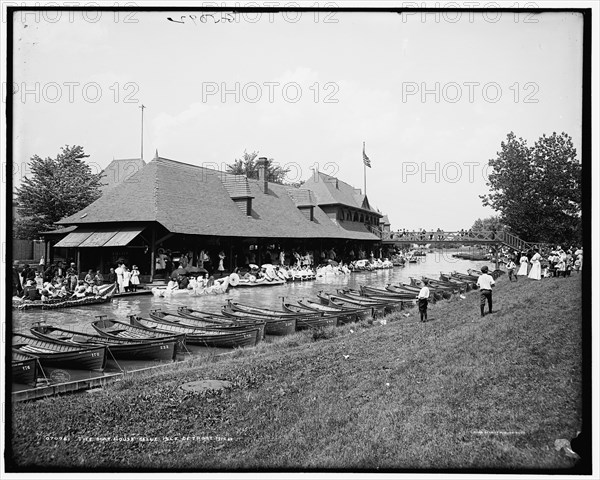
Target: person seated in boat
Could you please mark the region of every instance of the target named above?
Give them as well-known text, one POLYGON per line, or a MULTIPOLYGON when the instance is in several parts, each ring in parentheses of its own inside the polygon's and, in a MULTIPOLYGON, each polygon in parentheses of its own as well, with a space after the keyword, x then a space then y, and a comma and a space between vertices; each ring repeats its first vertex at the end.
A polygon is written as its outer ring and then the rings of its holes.
POLYGON ((39 289, 43 288, 43 278, 41 273, 40 272, 36 272, 35 275, 34 280, 36 287, 39 291, 39 289))
POLYGON ((178 288, 181 289, 187 289, 189 284, 189 280, 187 276, 183 275, 179 275, 178 278, 178 288))
POLYGON ((178 284, 176 280, 175 279, 171 279, 168 283, 166 289, 169 291, 174 290, 178 288, 178 284))
POLYGON ((32 301, 41 300, 41 296, 37 286, 34 281, 30 279, 31 280, 27 280, 25 286, 23 290, 24 291, 23 300, 30 300, 32 301))
POLYGON ((214 276, 211 275, 208 279, 206 286, 208 288, 213 286, 215 282, 214 276))
POLYGON ((89 284, 93 283, 94 279, 94 273, 92 269, 89 269, 88 272, 85 277, 84 280, 87 284, 89 284))
POLYGON ((89 283, 84 281, 84 285, 86 288, 85 295, 88 296, 92 296, 96 294, 98 290, 94 290, 94 283, 89 283))
POLYGON ((197 278, 192 277, 190 279, 189 277, 189 282, 187 288, 193 290, 194 290, 198 287, 198 283, 196 279, 197 278))
POLYGON ((77 298, 82 298, 86 296, 86 293, 87 287, 84 282, 85 281, 79 280, 77 283, 77 285, 74 290, 73 295, 77 298))
POLYGON ((104 278, 100 270, 97 270, 95 275, 94 278, 94 284, 98 287, 104 284, 104 278))

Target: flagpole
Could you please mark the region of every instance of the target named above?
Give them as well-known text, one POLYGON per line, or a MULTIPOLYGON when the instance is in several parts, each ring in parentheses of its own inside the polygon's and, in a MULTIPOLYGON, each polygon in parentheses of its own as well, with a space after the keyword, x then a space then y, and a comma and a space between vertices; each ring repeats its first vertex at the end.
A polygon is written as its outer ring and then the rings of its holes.
POLYGON ((363 159, 364 177, 364 193, 365 197, 367 193, 366 182, 366 164, 364 160, 365 144, 365 142, 363 142, 363 159))

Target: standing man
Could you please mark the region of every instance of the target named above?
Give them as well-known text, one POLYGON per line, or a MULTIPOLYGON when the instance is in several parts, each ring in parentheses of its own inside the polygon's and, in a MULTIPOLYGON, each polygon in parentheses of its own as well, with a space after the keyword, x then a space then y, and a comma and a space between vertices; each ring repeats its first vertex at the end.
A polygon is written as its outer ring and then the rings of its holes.
POLYGON ((485 316, 484 310, 486 299, 489 307, 489 313, 492 314, 492 289, 495 284, 495 282, 492 276, 488 274, 488 267, 484 265, 481 267, 482 275, 479 276, 477 283, 479 287, 480 291, 480 307, 481 317, 485 316))
POLYGON ((420 314, 421 322, 427 322, 427 317, 428 299, 430 295, 430 291, 428 287, 428 283, 429 283, 427 279, 423 279, 422 282, 423 286, 419 292, 418 297, 417 295, 418 301, 418 306, 420 314))

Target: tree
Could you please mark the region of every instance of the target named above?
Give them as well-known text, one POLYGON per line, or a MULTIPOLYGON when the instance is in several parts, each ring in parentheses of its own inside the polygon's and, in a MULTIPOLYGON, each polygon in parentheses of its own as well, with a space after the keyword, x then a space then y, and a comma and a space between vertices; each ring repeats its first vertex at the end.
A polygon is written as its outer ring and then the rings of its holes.
POLYGON ((481 231, 505 231, 509 228, 500 220, 500 215, 494 215, 482 219, 480 218, 476 220, 470 230, 474 232, 481 231))
POLYGON ((84 208, 101 196, 101 173, 94 174, 89 165, 83 161, 88 157, 81 146, 71 146, 66 145, 55 158, 47 157, 43 159, 37 155, 32 156, 29 165, 32 175, 24 179, 21 186, 16 189, 16 205, 17 211, 21 217, 15 223, 14 238, 31 239, 39 237, 39 232, 56 229, 55 222, 84 208))
MULTIPOLYGON (((226 165, 228 173, 240 175, 244 175, 248 178, 258 179, 258 169, 257 160, 258 152, 255 151, 251 153, 244 152, 242 159, 235 159, 234 163, 226 165)), ((267 180, 274 183, 285 184, 285 178, 291 169, 285 169, 275 163, 273 158, 267 160, 267 180)))
POLYGON ((497 153, 497 158, 489 161, 492 171, 488 178, 489 194, 480 196, 484 205, 490 206, 500 213, 500 220, 511 228, 512 232, 527 241, 536 242, 569 243, 581 243, 581 165, 577 160, 577 154, 570 136, 565 133, 541 136, 533 147, 528 147, 526 141, 510 132, 506 141, 501 143, 501 151, 497 153))

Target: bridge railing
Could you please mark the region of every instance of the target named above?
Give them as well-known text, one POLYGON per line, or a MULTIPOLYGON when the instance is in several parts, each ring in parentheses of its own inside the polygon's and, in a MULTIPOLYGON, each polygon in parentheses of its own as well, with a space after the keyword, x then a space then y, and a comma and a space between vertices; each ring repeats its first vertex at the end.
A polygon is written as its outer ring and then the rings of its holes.
POLYGON ((456 231, 447 232, 441 231, 437 231, 419 232, 415 231, 413 232, 384 232, 381 240, 394 240, 406 242, 409 241, 415 243, 447 242, 450 243, 454 242, 477 241, 487 242, 502 241, 499 237, 500 233, 492 231, 478 231, 474 232, 456 231))

